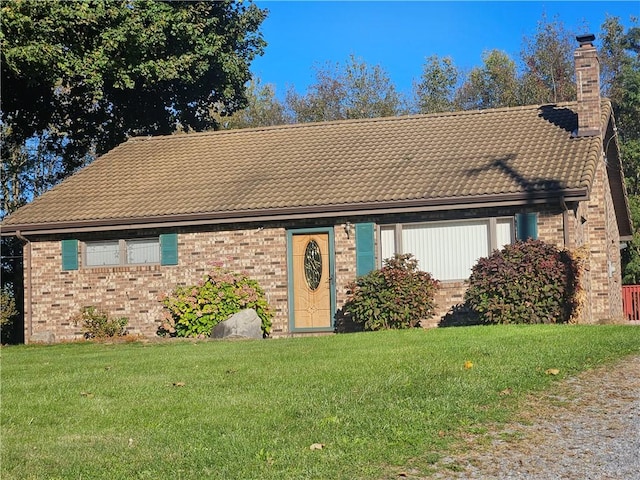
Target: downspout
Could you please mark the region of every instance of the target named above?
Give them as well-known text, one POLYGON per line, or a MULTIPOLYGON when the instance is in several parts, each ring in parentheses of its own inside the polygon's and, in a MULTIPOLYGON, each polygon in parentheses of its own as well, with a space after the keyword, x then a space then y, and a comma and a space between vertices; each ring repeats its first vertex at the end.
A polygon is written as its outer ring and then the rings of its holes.
POLYGON ((569 248, 570 237, 569 232, 569 210, 563 195, 560 200, 561 205, 563 209, 563 239, 565 248, 569 248))
POLYGON ((25 313, 24 311, 25 323, 25 344, 27 344, 33 333, 32 328, 32 269, 31 246, 30 240, 23 236, 19 230, 16 232, 16 236, 20 241, 24 242, 23 250, 24 268, 24 275, 26 279, 25 285, 26 293, 24 301, 25 313))

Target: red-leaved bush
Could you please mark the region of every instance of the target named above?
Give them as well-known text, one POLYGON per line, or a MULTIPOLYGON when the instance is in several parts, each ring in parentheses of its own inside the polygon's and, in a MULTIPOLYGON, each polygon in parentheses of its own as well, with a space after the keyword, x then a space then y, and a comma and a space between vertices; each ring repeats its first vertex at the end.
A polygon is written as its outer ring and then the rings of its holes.
POLYGON ((382 268, 371 272, 358 278, 347 287, 350 293, 341 313, 345 317, 353 324, 365 330, 398 329, 415 327, 420 326, 420 322, 433 317, 434 303, 434 297, 439 283, 428 273, 417 269, 417 260, 410 254, 403 254, 385 260, 382 268))
POLYGON ((574 311, 578 307, 579 275, 579 265, 568 250, 559 250, 554 246, 539 240, 530 240, 506 246, 501 251, 496 251, 487 258, 483 258, 473 267, 468 289, 465 295, 466 304, 478 315, 483 323, 493 324, 554 323, 565 323, 569 321, 574 311))

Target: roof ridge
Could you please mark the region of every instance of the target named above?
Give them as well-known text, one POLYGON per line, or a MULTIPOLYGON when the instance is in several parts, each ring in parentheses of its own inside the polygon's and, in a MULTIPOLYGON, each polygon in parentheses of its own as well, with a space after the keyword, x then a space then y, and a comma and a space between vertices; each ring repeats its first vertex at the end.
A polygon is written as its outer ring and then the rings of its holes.
POLYGON ((184 132, 162 135, 131 136, 126 142, 133 142, 155 140, 167 140, 181 137, 195 138, 205 136, 234 135, 255 132, 300 129, 320 128, 332 125, 360 124, 365 123, 383 123, 422 119, 427 118, 438 118, 453 117, 523 110, 538 109, 545 106, 558 106, 575 105, 575 102, 563 102, 565 103, 527 105, 486 109, 464 110, 437 112, 425 114, 413 114, 367 118, 346 119, 312 122, 306 122, 246 128, 238 128, 185 133, 184 132))

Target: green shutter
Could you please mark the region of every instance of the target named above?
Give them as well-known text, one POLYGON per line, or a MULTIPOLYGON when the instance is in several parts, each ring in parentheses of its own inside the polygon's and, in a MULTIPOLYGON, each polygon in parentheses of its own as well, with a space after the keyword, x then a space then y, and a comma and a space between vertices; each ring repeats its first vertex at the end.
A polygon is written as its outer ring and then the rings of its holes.
POLYGON ((359 276, 364 275, 375 269, 375 254, 374 223, 363 223, 355 225, 356 257, 356 275, 359 276))
POLYGON ((518 240, 526 241, 528 238, 535 240, 538 238, 537 221, 537 213, 525 213, 523 214, 516 214, 516 235, 518 240))
POLYGON ((161 265, 178 265, 178 235, 175 233, 172 234, 166 234, 160 235, 161 261, 161 265))
POLYGON ((78 240, 74 239, 68 240, 61 240, 62 260, 62 270, 78 270, 78 240))

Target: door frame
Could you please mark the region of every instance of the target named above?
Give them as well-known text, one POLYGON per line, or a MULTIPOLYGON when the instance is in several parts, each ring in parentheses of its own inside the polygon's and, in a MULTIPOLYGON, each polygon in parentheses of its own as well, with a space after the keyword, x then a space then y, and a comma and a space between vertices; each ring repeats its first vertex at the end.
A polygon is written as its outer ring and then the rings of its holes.
POLYGON ((336 290, 335 267, 335 246, 334 227, 328 227, 300 228, 287 229, 287 246, 288 302, 289 332, 326 332, 334 330, 336 307, 336 290), (329 273, 330 315, 330 327, 295 328, 294 291, 293 260, 292 256, 293 252, 292 243, 294 235, 299 235, 312 234, 315 233, 324 233, 328 234, 329 263, 329 273))

